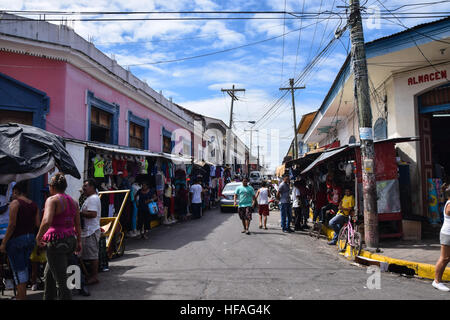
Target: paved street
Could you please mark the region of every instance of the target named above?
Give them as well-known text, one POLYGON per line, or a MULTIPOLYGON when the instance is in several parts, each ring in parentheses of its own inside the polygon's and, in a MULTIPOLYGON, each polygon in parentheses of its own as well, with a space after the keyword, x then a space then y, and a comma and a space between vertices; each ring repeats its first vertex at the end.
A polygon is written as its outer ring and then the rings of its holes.
POLYGON ((450 295, 438 291, 431 287, 429 281, 407 278, 395 274, 381 273, 381 290, 370 290, 365 288, 368 275, 365 267, 354 266, 342 257, 338 256, 334 247, 329 247, 324 240, 316 240, 305 234, 283 234, 278 226, 279 216, 278 212, 272 213, 269 219, 269 230, 260 230, 255 219, 259 216, 254 213, 254 220, 250 228, 252 235, 241 234, 241 223, 236 214, 215 211, 207 211, 202 219, 154 229, 149 240, 128 240, 126 252, 122 258, 114 260, 110 263, 110 272, 100 274, 101 284, 91 288, 91 298, 76 297, 76 299, 330 299, 449 299, 450 295))

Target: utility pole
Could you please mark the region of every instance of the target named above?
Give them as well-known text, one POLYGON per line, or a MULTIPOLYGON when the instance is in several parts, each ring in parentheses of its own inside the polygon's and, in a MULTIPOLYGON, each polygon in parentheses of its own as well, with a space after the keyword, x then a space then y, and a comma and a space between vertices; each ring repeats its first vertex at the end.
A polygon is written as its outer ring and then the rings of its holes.
POLYGON ((233 84, 232 89, 221 89, 222 92, 227 92, 228 94, 231 98, 231 107, 230 116, 230 120, 229 124, 230 130, 232 129, 233 113, 233 109, 234 101, 239 99, 235 96, 234 92, 245 91, 245 89, 235 89, 235 84, 234 86, 233 84))
POLYGON ((260 131, 257 129, 253 130, 255 129, 250 128, 250 130, 248 130, 244 129, 245 132, 250 132, 250 150, 249 154, 250 152, 249 158, 248 171, 250 174, 250 161, 252 153, 252 132, 255 131, 260 131))
POLYGON ((289 79, 290 85, 290 87, 286 88, 279 88, 279 90, 284 91, 282 90, 287 90, 291 91, 292 99, 293 120, 294 124, 294 137, 295 145, 293 149, 293 153, 294 153, 293 157, 294 159, 298 158, 298 151, 297 132, 296 114, 295 109, 295 98, 294 96, 295 90, 300 89, 305 89, 305 86, 299 87, 294 87, 294 79, 290 78, 292 79, 289 79))
POLYGON ((222 92, 227 92, 228 94, 231 98, 231 107, 230 114, 229 129, 227 133, 227 146, 226 144, 227 152, 227 158, 225 162, 229 161, 230 155, 231 136, 233 117, 233 110, 234 100, 238 100, 234 93, 237 92, 241 91, 245 91, 245 89, 235 89, 235 85, 233 83, 232 89, 221 89, 222 92))
POLYGON ((355 90, 354 94, 357 105, 361 151, 362 177, 364 209, 364 228, 365 242, 368 249, 374 249, 378 247, 379 240, 378 225, 377 196, 375 169, 375 155, 372 130, 372 118, 368 80, 368 72, 364 42, 364 37, 361 17, 359 0, 350 0, 350 17, 348 23, 350 27, 350 37, 352 46, 351 51, 351 58, 354 75, 354 86, 355 90))
POLYGON ((259 150, 261 147, 259 144, 257 147, 257 169, 259 172, 260 168, 260 155, 259 150))

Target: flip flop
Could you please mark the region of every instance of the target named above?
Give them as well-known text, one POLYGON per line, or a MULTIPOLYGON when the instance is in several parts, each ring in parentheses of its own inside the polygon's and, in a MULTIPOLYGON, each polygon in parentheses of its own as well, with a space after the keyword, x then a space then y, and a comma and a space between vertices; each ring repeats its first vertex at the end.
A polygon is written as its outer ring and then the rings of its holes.
POLYGON ((246 230, 244 230, 240 233, 246 233, 246 230))
POLYGON ((259 229, 262 229, 264 227, 261 225, 260 224, 259 229))

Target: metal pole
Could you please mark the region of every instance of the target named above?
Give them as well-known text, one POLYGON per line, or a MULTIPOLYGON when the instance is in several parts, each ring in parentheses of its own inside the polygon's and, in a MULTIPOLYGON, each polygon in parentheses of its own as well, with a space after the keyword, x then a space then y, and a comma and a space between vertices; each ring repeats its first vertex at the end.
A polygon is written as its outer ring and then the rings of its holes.
POLYGON ((378 247, 379 241, 378 224, 377 195, 375 169, 375 155, 372 131, 372 118, 368 80, 368 72, 364 42, 364 37, 360 11, 360 7, 359 0, 350 0, 350 16, 349 20, 350 30, 350 37, 352 45, 352 49, 351 53, 354 76, 354 93, 358 111, 361 152, 362 176, 364 208, 364 226, 365 242, 368 249, 374 249, 378 247))
POLYGON ((297 132, 296 115, 295 106, 294 89, 294 79, 291 78, 289 81, 290 81, 290 85, 292 89, 291 91, 292 99, 293 118, 294 124, 294 137, 295 145, 293 150, 294 152, 294 159, 297 159, 298 157, 298 151, 297 132))
MULTIPOLYGON (((234 99, 232 96, 231 103, 230 118, 229 124, 230 130, 232 130, 232 126, 233 112, 234 99)), ((234 94, 235 85, 233 85, 232 87, 232 91, 234 94)))
POLYGON ((295 160, 298 156, 298 151, 297 132, 296 116, 295 109, 295 90, 300 89, 305 89, 305 86, 299 87, 294 87, 294 79, 290 78, 292 79, 289 79, 290 85, 290 87, 286 88, 278 88, 281 90, 287 90, 291 91, 292 99, 293 116, 294 128, 294 141, 295 145, 293 149, 293 157, 295 160))

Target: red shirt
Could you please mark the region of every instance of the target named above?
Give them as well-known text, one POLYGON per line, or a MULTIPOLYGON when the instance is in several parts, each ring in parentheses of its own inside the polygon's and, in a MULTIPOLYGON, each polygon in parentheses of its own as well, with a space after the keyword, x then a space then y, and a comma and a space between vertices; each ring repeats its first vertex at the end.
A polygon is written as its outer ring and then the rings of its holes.
POLYGON ((316 195, 316 202, 315 204, 316 208, 321 208, 327 205, 327 194, 324 192, 319 191, 316 195))

